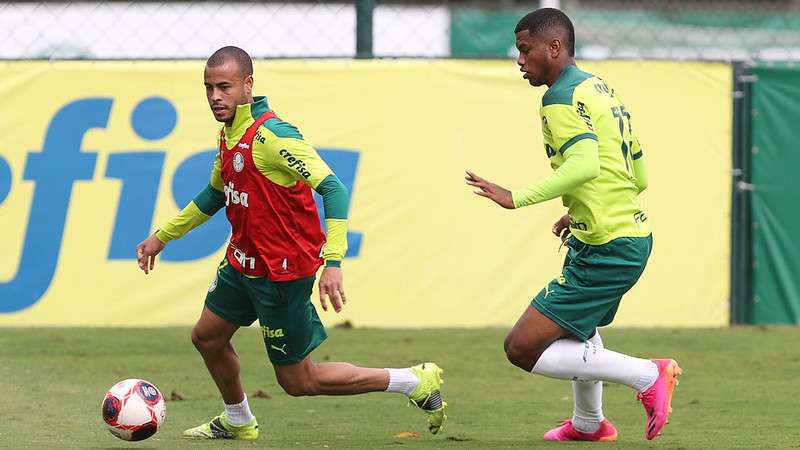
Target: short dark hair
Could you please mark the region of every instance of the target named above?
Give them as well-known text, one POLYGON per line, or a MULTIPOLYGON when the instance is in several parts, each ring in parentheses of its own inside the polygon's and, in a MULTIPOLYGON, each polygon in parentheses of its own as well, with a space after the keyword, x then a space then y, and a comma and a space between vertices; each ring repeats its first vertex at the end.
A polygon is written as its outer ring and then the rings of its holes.
POLYGON ((527 29, 531 35, 546 32, 559 32, 563 34, 566 39, 565 45, 568 51, 568 55, 574 57, 575 53, 575 36, 574 27, 568 16, 558 9, 552 8, 541 8, 526 15, 519 21, 515 29, 515 34, 527 29))
POLYGON ((232 46, 225 46, 214 52, 208 59, 206 63, 208 67, 216 67, 224 64, 232 59, 236 62, 241 71, 242 75, 253 75, 253 70, 252 59, 247 52, 238 47, 232 46))

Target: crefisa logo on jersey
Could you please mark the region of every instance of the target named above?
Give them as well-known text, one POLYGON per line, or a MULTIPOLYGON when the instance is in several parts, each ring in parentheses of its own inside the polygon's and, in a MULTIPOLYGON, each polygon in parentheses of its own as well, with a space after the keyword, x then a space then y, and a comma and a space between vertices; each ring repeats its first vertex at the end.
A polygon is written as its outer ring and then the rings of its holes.
POLYGON ((242 154, 243 153, 237 152, 234 154, 233 161, 233 167, 235 172, 241 172, 244 168, 244 158, 242 154))
POLYGON ((248 202, 249 195, 245 192, 241 192, 235 189, 234 183, 232 181, 222 187, 223 189, 226 201, 226 206, 230 206, 232 204, 236 205, 240 205, 246 208, 249 207, 248 202))

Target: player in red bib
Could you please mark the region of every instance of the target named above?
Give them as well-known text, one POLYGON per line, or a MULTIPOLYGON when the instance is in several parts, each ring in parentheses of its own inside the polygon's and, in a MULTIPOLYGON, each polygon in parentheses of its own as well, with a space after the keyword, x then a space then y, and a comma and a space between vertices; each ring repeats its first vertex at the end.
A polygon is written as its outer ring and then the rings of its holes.
POLYGON ((239 376, 239 359, 230 340, 240 326, 248 326, 258 319, 268 355, 280 384, 289 395, 342 395, 381 391, 402 393, 426 413, 430 432, 437 434, 446 418, 440 391, 443 371, 433 362, 402 369, 361 368, 348 363, 314 363, 310 355, 326 338, 325 330, 310 299, 317 270, 324 264, 319 283, 320 305, 327 311, 329 301, 338 314, 346 300, 343 285, 341 262, 346 252, 348 190, 296 129, 271 111, 265 97, 252 97, 253 69, 249 54, 236 47, 223 47, 208 58, 204 75, 207 98, 215 119, 224 123, 219 135, 218 154, 212 169, 210 183, 183 210, 136 247, 139 266, 146 274, 153 269, 157 256, 169 241, 182 237, 224 207, 232 229, 231 240, 208 293, 201 316, 192 331, 192 338, 223 398, 224 412, 209 422, 183 432, 183 437, 195 439, 258 439, 259 427, 250 409, 239 376), (312 190, 323 196, 326 233, 322 232, 312 190))

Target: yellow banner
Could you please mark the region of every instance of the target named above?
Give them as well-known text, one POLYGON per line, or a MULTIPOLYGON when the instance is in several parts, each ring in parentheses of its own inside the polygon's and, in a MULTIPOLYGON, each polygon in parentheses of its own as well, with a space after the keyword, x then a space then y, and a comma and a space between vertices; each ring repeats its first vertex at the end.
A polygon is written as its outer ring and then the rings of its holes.
MULTIPOLYGON (((510 188, 525 186, 550 172, 539 129, 538 108, 544 89, 529 88, 512 61, 266 61, 255 64, 255 95, 267 95, 277 114, 298 127, 351 189, 350 254, 343 264, 348 303, 343 314, 321 313, 328 325, 348 319, 358 326, 423 327, 510 325, 549 279, 558 274, 565 253, 548 230, 564 211, 559 201, 508 212, 473 194, 462 181, 467 168, 510 188)), ((3 124, 0 171, 0 325, 154 325, 194 323, 230 232, 223 214, 169 247, 149 277, 137 270, 134 246, 191 199, 207 182, 218 127, 207 106, 202 81, 203 62, 0 62, 0 118, 3 124)), ((712 63, 633 62, 582 62, 581 67, 602 77, 622 95, 647 156, 651 184, 641 199, 654 228, 655 249, 641 282, 624 298, 615 324, 631 326, 723 326, 728 323, 731 73, 728 65, 712 63)))

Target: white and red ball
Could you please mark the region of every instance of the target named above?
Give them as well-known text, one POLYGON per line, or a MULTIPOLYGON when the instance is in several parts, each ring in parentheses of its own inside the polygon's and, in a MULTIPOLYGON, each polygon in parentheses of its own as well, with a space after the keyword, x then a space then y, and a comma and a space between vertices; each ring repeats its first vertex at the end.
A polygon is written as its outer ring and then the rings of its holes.
POLYGON ((114 436, 127 441, 137 441, 147 439, 156 433, 165 420, 166 410, 164 399, 159 390, 150 382, 140 379, 127 379, 117 383, 110 388, 106 394, 101 406, 102 417, 109 430, 114 436))

